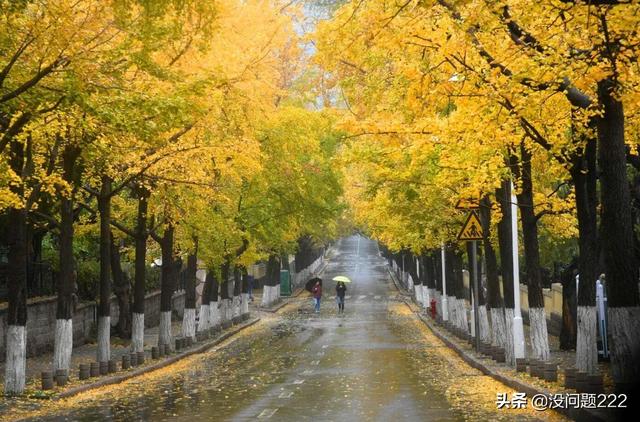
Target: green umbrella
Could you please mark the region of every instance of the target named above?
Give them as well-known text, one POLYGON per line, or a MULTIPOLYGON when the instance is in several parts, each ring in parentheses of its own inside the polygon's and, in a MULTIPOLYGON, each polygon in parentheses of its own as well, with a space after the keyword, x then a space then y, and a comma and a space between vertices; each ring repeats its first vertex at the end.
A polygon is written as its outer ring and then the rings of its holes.
POLYGON ((350 283, 351 281, 348 277, 344 276, 337 276, 332 279, 332 280, 338 282, 350 283))

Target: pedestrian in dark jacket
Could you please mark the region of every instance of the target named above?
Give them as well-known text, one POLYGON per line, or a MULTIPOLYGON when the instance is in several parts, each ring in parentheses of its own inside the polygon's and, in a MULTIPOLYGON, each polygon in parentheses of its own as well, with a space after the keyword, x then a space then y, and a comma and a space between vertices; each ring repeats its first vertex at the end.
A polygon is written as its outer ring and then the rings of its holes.
POLYGON ((322 295, 322 287, 319 281, 318 280, 312 290, 312 291, 315 307, 315 312, 318 313, 320 312, 320 303, 322 295))
POLYGON ((338 282, 336 285, 336 299, 338 306, 338 312, 340 313, 344 313, 344 309, 345 295, 347 288, 344 282, 338 282))

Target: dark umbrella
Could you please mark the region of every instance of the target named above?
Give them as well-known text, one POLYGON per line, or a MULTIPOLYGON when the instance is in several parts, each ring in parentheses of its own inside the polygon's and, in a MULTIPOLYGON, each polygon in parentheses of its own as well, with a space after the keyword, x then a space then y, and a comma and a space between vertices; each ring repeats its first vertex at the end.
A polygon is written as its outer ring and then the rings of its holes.
POLYGON ((318 277, 315 277, 306 282, 305 287, 305 289, 309 291, 310 292, 312 292, 313 287, 315 286, 316 282, 320 282, 320 285, 322 285, 322 279, 318 277))

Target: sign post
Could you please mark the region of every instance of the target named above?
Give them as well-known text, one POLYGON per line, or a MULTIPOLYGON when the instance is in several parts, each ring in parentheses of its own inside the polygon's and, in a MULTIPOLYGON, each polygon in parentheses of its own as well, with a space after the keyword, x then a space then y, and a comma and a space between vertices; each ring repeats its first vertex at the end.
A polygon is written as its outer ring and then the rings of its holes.
POLYGON ((471 210, 464 225, 458 236, 458 240, 465 241, 469 241, 472 243, 471 264, 473 275, 473 294, 474 322, 476 351, 479 351, 480 347, 480 341, 479 324, 478 311, 479 295, 477 257, 477 241, 483 239, 483 233, 480 221, 476 212, 471 210))

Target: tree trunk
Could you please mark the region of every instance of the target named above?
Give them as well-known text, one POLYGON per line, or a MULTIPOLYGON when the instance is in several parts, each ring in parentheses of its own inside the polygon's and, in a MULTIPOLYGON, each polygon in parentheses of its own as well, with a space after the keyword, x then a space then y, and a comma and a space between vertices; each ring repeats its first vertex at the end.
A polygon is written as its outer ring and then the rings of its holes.
POLYGON ((111 264, 113 284, 113 291, 117 299, 119 312, 118 322, 116 326, 116 330, 120 338, 127 339, 131 338, 131 287, 126 275, 122 269, 120 251, 120 246, 116 241, 112 232, 111 237, 111 264))
POLYGON ((171 324, 172 302, 172 298, 175 291, 177 282, 176 277, 174 253, 174 227, 172 223, 168 223, 165 228, 161 242, 162 266, 161 279, 160 322, 158 344, 167 346, 172 349, 173 348, 171 324))
POLYGON ((601 236, 607 280, 608 312, 611 343, 611 358, 613 378, 619 389, 627 389, 640 378, 640 309, 640 302, 638 288, 638 268, 634 247, 629 185, 627 178, 623 104, 618 98, 619 93, 615 92, 616 82, 610 77, 598 83, 598 97, 604 113, 598 121, 598 132, 599 156, 601 175, 601 201, 602 205, 601 226, 601 236))
POLYGON ((110 330, 111 326, 110 319, 111 273, 111 238, 110 224, 111 218, 111 179, 106 175, 102 177, 102 182, 100 194, 98 198, 98 203, 100 223, 100 243, 99 247, 100 251, 100 288, 98 311, 98 338, 97 361, 104 362, 110 360, 110 330))
POLYGON ((469 329, 467 313, 466 298, 464 284, 463 259, 462 252, 458 250, 454 250, 453 255, 452 253, 453 259, 454 283, 455 287, 455 306, 458 324, 459 327, 466 332, 469 332, 469 329))
POLYGON ((8 213, 10 223, 7 228, 8 246, 8 297, 5 372, 5 394, 20 394, 24 391, 25 385, 26 357, 26 326, 27 318, 26 295, 27 269, 27 255, 26 232, 27 221, 25 209, 12 209, 8 213))
POLYGON ((149 192, 145 187, 139 186, 134 191, 138 200, 137 218, 135 234, 135 271, 134 294, 132 320, 132 337, 131 348, 133 352, 142 352, 144 348, 144 335, 145 325, 144 321, 145 307, 146 264, 147 242, 149 234, 147 228, 147 216, 149 192))
POLYGON ((411 279, 411 284, 413 287, 416 301, 421 304, 422 303, 421 292, 422 292, 421 287, 421 283, 419 279, 417 266, 416 263, 416 258, 413 254, 409 252, 406 258, 407 262, 406 263, 408 273, 411 279))
POLYGON ((241 295, 242 305, 241 310, 241 314, 245 319, 249 312, 249 288, 248 275, 246 269, 242 266, 242 272, 241 295))
POLYGON ((456 288, 457 284, 455 280, 455 275, 453 259, 454 254, 451 246, 447 245, 445 248, 445 274, 446 278, 445 283, 446 287, 447 303, 449 320, 455 325, 458 326, 458 316, 456 313, 456 288))
POLYGON ((576 348, 577 334, 577 304, 576 277, 578 273, 578 266, 576 261, 561 273, 561 280, 563 289, 562 292, 563 297, 562 304, 562 325, 559 340, 559 348, 562 350, 572 350, 576 348))
POLYGON ((272 306, 270 305, 280 298, 277 294, 276 284, 279 284, 279 278, 280 264, 277 259, 276 255, 271 254, 269 257, 267 264, 267 270, 266 279, 263 288, 263 293, 262 306, 267 307, 272 306))
POLYGON ((241 271, 239 266, 235 265, 233 271, 233 287, 232 310, 232 318, 235 323, 239 322, 239 320, 241 313, 241 298, 242 282, 241 271))
MULTIPOLYGON (((54 346, 53 367, 54 371, 61 369, 69 371, 73 345, 73 294, 75 290, 75 280, 74 273, 75 269, 73 253, 73 241, 74 231, 73 222, 74 218, 73 203, 73 192, 69 195, 60 191, 60 233, 59 256, 59 271, 57 279, 57 299, 56 322, 54 340, 54 346)), ((71 185, 74 181, 75 163, 80 151, 77 147, 69 144, 65 148, 63 154, 63 179, 71 185)))
POLYGON ((435 277, 434 259, 431 253, 426 253, 422 255, 421 260, 423 271, 422 282, 423 280, 423 289, 427 290, 424 294, 425 298, 425 307, 431 307, 431 302, 435 297, 435 288, 436 284, 435 277))
POLYGON ((229 280, 230 262, 227 260, 221 267, 220 294, 220 307, 221 320, 223 324, 227 324, 231 319, 231 297, 229 293, 229 280))
POLYGON ((520 192, 517 196, 521 218, 528 290, 530 333, 533 357, 545 361, 549 359, 549 348, 542 288, 542 275, 540 263, 538 232, 537 222, 538 218, 535 213, 533 198, 533 184, 531 168, 532 155, 523 143, 521 143, 520 178, 522 187, 520 192))
POLYGON ((213 271, 212 271, 210 265, 207 270, 203 287, 202 293, 201 304, 199 314, 197 330, 198 332, 203 331, 211 327, 210 320, 210 308, 213 271))
MULTIPOLYGON (((479 334, 481 341, 490 342, 490 331, 487 311, 486 311, 484 290, 481 281, 481 271, 478 272, 478 302, 477 306, 478 312, 477 316, 472 308, 471 312, 474 312, 473 319, 478 318, 479 333, 475 333, 475 320, 471 320, 471 330, 474 336, 479 334)), ((474 286, 474 272, 472 255, 472 245, 467 241, 467 252, 469 264, 469 275, 470 273, 469 281, 471 296, 473 296, 474 286)), ((481 266, 479 262, 476 267, 480 270, 481 266)), ((487 237, 487 233, 483 227, 483 233, 485 233, 485 237, 487 237)), ((496 273, 496 279, 497 277, 497 271, 496 273)))
POLYGON ((575 158, 570 172, 575 188, 576 205, 579 233, 579 250, 578 268, 580 279, 578 294, 576 347, 576 366, 579 371, 590 373, 595 373, 597 369, 597 329, 595 295, 595 285, 598 275, 599 244, 597 233, 597 184, 596 161, 596 140, 589 138, 586 143, 584 153, 575 158))
POLYGON ((443 269, 442 254, 440 250, 436 250, 434 253, 434 264, 436 287, 436 304, 437 316, 444 319, 443 307, 446 301, 446 297, 443 293, 443 269))
MULTIPOLYGON (((491 334, 486 307, 487 303, 497 319, 499 320, 494 323, 499 325, 496 329, 503 329, 502 323, 504 319, 504 302, 500 290, 497 260, 491 237, 491 218, 492 204, 488 195, 485 195, 480 202, 479 215, 483 231, 483 238, 482 242, 484 251, 484 260, 486 276, 487 297, 482 296, 479 303, 479 313, 481 332, 481 341, 491 343, 491 334)), ((506 341, 501 342, 505 348, 505 354, 507 358, 507 362, 511 362, 512 350, 508 349, 506 341)), ((499 335, 496 331, 496 336, 499 335)))
MULTIPOLYGON (((209 302, 210 327, 217 327, 221 322, 221 315, 219 305, 219 275, 215 269, 210 271, 211 277, 211 282, 209 294, 210 301, 209 302)), ((207 275, 209 276, 209 271, 207 275)))
POLYGON ((182 336, 195 338, 196 328, 195 322, 196 310, 196 287, 197 257, 197 240, 196 243, 196 252, 188 256, 187 261, 185 291, 185 307, 183 315, 182 336))

